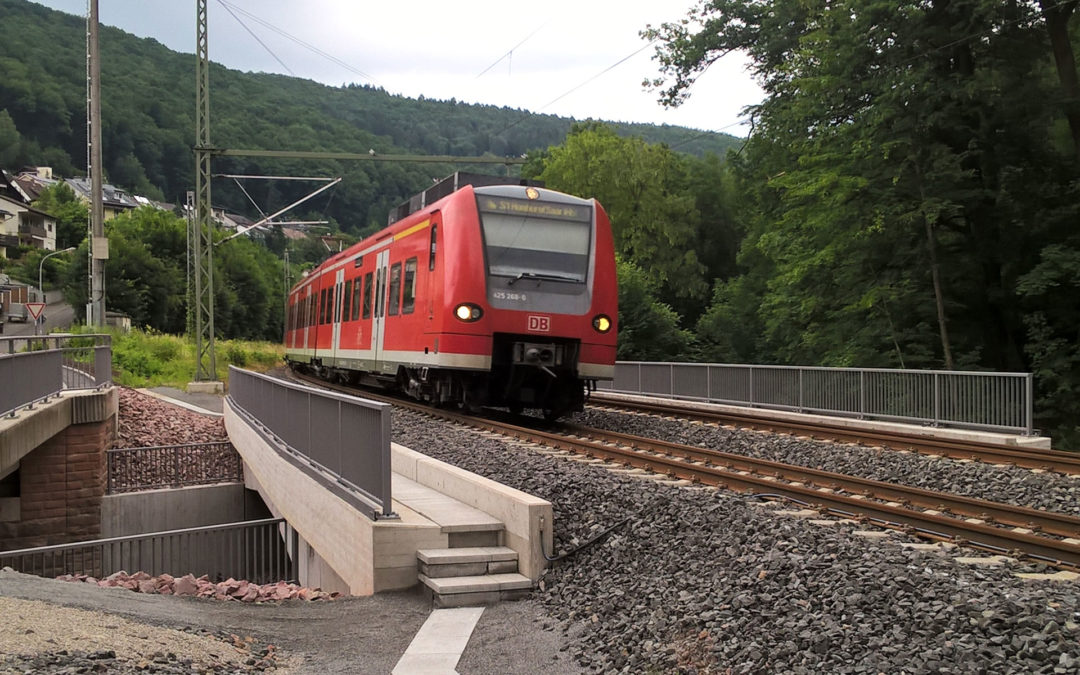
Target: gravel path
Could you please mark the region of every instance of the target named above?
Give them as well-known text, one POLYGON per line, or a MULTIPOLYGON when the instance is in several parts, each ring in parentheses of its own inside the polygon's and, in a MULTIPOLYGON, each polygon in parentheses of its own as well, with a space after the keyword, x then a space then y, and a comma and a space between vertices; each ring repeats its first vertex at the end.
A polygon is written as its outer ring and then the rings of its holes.
POLYGON ((100 612, 69 608, 58 610, 54 605, 39 601, 0 597, 0 615, 5 619, 0 624, 0 672, 47 672, 54 669, 83 668, 121 672, 153 669, 158 672, 181 672, 227 670, 231 672, 266 669, 274 664, 273 650, 242 638, 226 641, 210 635, 148 625, 100 612))
POLYGON ((570 549, 626 517, 630 521, 608 539, 551 567, 536 597, 571 643, 571 654, 581 666, 597 672, 724 672, 861 673, 1076 672, 1080 665, 1080 587, 1075 583, 1024 581, 1014 577, 1015 568, 986 568, 961 565, 948 556, 903 549, 892 535, 884 542, 853 536, 854 525, 816 526, 802 520, 779 516, 739 495, 707 489, 678 488, 614 473, 596 466, 557 458, 398 410, 394 414, 395 441, 554 502, 556 549, 570 549))
POLYGON ((760 432, 727 429, 664 419, 657 417, 588 409, 566 420, 593 427, 699 446, 717 450, 866 478, 1080 516, 1080 478, 1051 473, 1038 473, 1020 467, 1003 467, 938 458, 886 449, 812 441, 760 432))

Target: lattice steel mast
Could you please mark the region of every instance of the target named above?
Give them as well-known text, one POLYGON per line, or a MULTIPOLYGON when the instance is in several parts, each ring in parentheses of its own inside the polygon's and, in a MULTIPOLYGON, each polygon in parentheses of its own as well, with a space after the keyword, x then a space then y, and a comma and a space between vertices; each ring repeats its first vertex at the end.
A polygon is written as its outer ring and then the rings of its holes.
POLYGON ((208 32, 207 0, 197 0, 196 126, 195 159, 196 163, 195 180, 195 231, 193 236, 195 277, 195 333, 196 363, 195 382, 216 380, 216 362, 214 346, 214 324, 213 253, 213 230, 211 214, 211 153, 210 132, 208 32))

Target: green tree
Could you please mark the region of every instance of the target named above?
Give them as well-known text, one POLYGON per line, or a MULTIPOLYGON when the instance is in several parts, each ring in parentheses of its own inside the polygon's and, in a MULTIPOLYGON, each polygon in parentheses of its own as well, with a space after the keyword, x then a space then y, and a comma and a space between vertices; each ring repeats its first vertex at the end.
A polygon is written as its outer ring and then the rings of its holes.
POLYGON ((18 158, 22 149, 22 140, 14 122, 9 114, 6 110, 0 109, 0 167, 10 167, 18 158))
MULTIPOLYGON (((1031 303, 1051 296, 1040 289, 1051 276, 1038 260, 1062 260, 1075 248, 1076 152, 1067 129, 1075 97, 1065 82, 1074 66, 1057 59, 1056 78, 1047 41, 1050 18, 1034 5, 973 0, 936 1, 899 7, 885 2, 710 0, 695 6, 687 20, 645 31, 647 37, 657 39, 664 76, 656 83, 666 104, 679 104, 702 69, 730 50, 745 50, 767 98, 751 110, 755 131, 734 168, 747 230, 738 259, 746 280, 719 286, 706 321, 707 343, 726 353, 754 350, 761 359, 807 363, 1024 369, 1036 353, 1046 360, 1060 336, 1077 334, 1072 318, 1047 326, 1031 303), (733 323, 756 310, 759 318, 754 340, 733 323), (1025 294, 1017 290, 1021 278, 1028 280, 1025 294), (725 345, 725 331, 740 338, 725 345)), ((1076 3, 1066 3, 1056 20, 1069 21, 1076 3)))
POLYGON ((657 299, 657 284, 649 274, 632 263, 617 260, 617 273, 619 288, 619 312, 617 358, 623 360, 667 361, 690 360, 693 355, 693 337, 690 332, 679 328, 680 317, 672 308, 657 299))
POLYGON ((706 271, 697 254, 699 216, 693 195, 686 187, 688 171, 682 158, 664 146, 649 144, 638 138, 621 138, 607 125, 591 123, 575 126, 563 145, 550 148, 539 176, 549 187, 576 195, 597 198, 609 215, 617 253, 641 268, 657 281, 661 298, 666 302, 680 306, 699 306, 707 291, 706 271))
POLYGON ((61 249, 73 246, 77 246, 86 238, 88 230, 88 205, 79 199, 68 185, 62 182, 58 182, 42 191, 38 198, 34 203, 34 207, 51 215, 57 219, 57 248, 61 249))

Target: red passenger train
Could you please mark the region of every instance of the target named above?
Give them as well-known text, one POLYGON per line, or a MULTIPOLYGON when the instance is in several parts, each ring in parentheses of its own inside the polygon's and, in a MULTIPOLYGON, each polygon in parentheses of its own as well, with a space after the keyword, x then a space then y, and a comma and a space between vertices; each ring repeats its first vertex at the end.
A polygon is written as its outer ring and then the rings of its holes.
POLYGON ((613 378, 616 346, 617 294, 613 244, 608 216, 597 202, 530 185, 505 184, 506 179, 456 173, 395 211, 400 220, 324 262, 290 290, 285 338, 286 358, 291 365, 342 381, 400 389, 415 398, 438 404, 459 404, 474 410, 482 406, 541 409, 548 419, 579 409, 597 381, 613 378))

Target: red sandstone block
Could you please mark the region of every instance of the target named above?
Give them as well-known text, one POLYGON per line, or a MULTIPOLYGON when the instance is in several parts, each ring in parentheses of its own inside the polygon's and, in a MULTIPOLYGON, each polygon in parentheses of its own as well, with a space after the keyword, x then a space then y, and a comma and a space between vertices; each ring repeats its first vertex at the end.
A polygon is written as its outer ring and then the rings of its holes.
POLYGON ((27 475, 22 475, 20 481, 23 492, 48 490, 53 487, 58 486, 62 488, 66 482, 65 472, 58 475, 33 474, 27 475))
POLYGON ((95 460, 84 455, 73 461, 68 460, 66 468, 68 472, 75 471, 92 471, 100 473, 105 471, 105 462, 101 460, 95 460))
POLYGON ((22 524, 28 531, 32 531, 44 535, 55 532, 63 531, 66 524, 66 517, 59 517, 24 519, 22 524))
POLYGON ((77 501, 102 495, 103 491, 99 485, 94 487, 82 487, 78 489, 70 489, 66 491, 67 500, 68 502, 77 501))
POLYGON ((81 511, 70 511, 65 515, 69 526, 81 527, 86 526, 100 526, 100 511, 93 512, 81 511))

